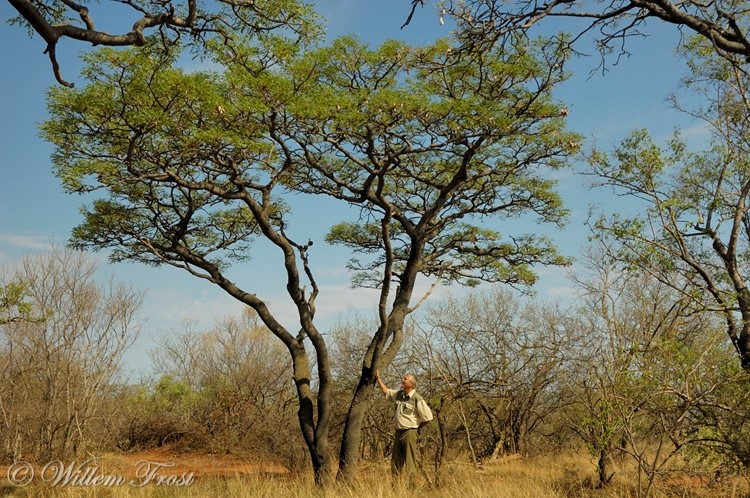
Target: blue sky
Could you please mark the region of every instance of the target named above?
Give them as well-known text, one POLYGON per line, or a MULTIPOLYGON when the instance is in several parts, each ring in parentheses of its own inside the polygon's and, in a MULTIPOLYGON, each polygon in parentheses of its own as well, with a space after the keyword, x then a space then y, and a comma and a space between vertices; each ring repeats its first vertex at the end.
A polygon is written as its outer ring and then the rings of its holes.
MULTIPOLYGON (((51 171, 49 157, 53 148, 38 137, 37 125, 47 118, 45 92, 55 81, 40 37, 29 38, 24 30, 4 25, 0 29, 0 112, 2 128, 0 135, 0 264, 9 263, 23 254, 66 243, 72 228, 82 220, 78 212, 82 198, 63 194, 51 171)), ((677 125, 690 130, 698 141, 703 140, 701 127, 669 108, 664 98, 678 87, 679 79, 685 72, 684 64, 672 54, 678 39, 675 28, 652 22, 647 40, 632 40, 627 47, 634 55, 608 67, 607 74, 589 74, 599 63, 591 45, 578 48, 592 53, 591 57, 578 59, 569 67, 577 74, 558 90, 557 97, 568 104, 570 128, 584 134, 590 142, 606 148, 621 140, 631 129, 648 127, 657 138, 666 138, 677 125)), ((210 285, 173 268, 156 269, 135 264, 108 265, 101 254, 102 272, 112 272, 118 280, 131 282, 148 292, 142 315, 146 319, 139 340, 127 357, 128 366, 137 371, 149 368, 146 351, 153 349, 155 339, 180 327, 181 320, 195 320, 202 326, 210 326, 215 319, 240 312, 241 306, 210 285)), ((423 43, 449 33, 430 8, 419 10, 410 26, 399 29, 409 12, 408 0, 320 0, 320 12, 327 20, 328 37, 354 33, 373 45, 387 38, 401 38, 414 43, 423 43)), ((352 291, 344 265, 348 255, 341 249, 326 246, 321 237, 335 219, 332 202, 316 201, 314 208, 299 201, 294 226, 300 227, 299 240, 314 239, 313 265, 321 288, 318 317, 322 325, 333 323, 339 315, 372 309, 374 291, 352 291)), ((584 179, 571 171, 559 174, 559 190, 572 213, 568 226, 562 231, 544 230, 567 256, 577 256, 588 235, 583 225, 592 202, 613 211, 623 209, 622 200, 604 192, 593 192, 586 188, 584 179)), ((262 253, 250 263, 234 270, 234 279, 269 300, 272 308, 282 315, 289 306, 279 274, 262 253)), ((536 294, 543 299, 571 298, 571 286, 565 279, 565 269, 541 269, 536 294)), ((64 78, 76 81, 80 65, 77 54, 85 48, 81 43, 64 40, 57 47, 64 78)), ((7 2, 0 2, 0 16, 4 21, 14 13, 7 2)), ((526 232, 539 230, 535 225, 522 221, 517 228, 526 232)), ((432 298, 460 291, 455 288, 440 288, 432 298)), ((98 17, 101 29, 112 19, 98 17)), ((104 7, 92 7, 95 18, 104 7)))

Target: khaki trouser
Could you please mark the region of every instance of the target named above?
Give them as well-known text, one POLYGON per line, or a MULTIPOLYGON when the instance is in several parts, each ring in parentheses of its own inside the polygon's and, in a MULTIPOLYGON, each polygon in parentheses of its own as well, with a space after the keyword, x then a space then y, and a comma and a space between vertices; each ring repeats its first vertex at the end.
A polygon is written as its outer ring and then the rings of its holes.
POLYGON ((391 462, 391 470, 393 478, 404 477, 408 478, 413 476, 416 472, 417 468, 417 454, 418 450, 417 441, 417 437, 418 433, 417 429, 405 429, 395 431, 391 462))

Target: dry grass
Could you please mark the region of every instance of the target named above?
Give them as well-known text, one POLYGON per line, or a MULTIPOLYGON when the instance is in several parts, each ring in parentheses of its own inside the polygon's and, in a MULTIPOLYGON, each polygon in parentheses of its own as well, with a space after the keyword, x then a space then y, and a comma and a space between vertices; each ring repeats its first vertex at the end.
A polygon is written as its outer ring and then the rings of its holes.
MULTIPOLYGON (((349 486, 335 484, 325 489, 317 489, 310 477, 285 473, 274 467, 264 467, 237 459, 190 455, 146 455, 164 461, 169 456, 177 465, 163 472, 172 475, 190 471, 195 473, 195 479, 187 486, 158 486, 152 482, 140 488, 126 483, 116 486, 51 486, 36 482, 24 487, 12 486, 5 477, 0 485, 0 496, 23 498, 37 497, 84 498, 196 498, 210 497, 241 498, 287 497, 294 498, 410 498, 416 496, 478 498, 632 498, 639 497, 636 473, 632 465, 626 462, 617 467, 615 477, 606 489, 595 488, 595 468, 592 460, 585 455, 571 453, 531 459, 509 458, 485 464, 480 470, 462 462, 446 465, 438 472, 426 469, 417 483, 409 487, 394 487, 391 483, 387 464, 362 464, 357 482, 349 486)), ((716 481, 703 477, 684 474, 675 474, 659 480, 652 491, 652 498, 747 498, 750 494, 747 483, 739 478, 716 481)), ((102 473, 127 474, 128 462, 144 455, 130 457, 112 456, 98 460, 102 473)))

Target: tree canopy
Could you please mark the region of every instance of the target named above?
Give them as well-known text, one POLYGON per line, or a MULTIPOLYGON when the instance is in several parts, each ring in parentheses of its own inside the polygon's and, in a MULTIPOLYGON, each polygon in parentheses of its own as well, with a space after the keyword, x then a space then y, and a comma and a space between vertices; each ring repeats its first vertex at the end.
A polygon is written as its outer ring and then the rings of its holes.
MULTIPOLYGON (((628 38, 648 36, 647 25, 650 21, 657 20, 674 26, 686 35, 697 34, 709 43, 719 56, 742 67, 750 58, 750 40, 747 35, 748 27, 747 5, 743 2, 716 0, 706 2, 688 1, 672 2, 665 0, 615 0, 600 2, 578 2, 574 0, 553 0, 542 3, 523 0, 512 2, 497 0, 442 0, 438 6, 442 16, 450 16, 457 21, 463 46, 485 45, 503 41, 508 35, 519 31, 524 32, 536 26, 543 26, 555 19, 572 21, 570 30, 575 33, 573 41, 590 34, 602 56, 612 53, 627 53, 627 43, 628 38)), ((417 7, 426 5, 424 0, 411 0, 412 12, 405 24, 409 23, 417 7)))
MULTIPOLYGON (((141 49, 116 51, 108 48, 87 56, 86 87, 79 90, 57 87, 50 92, 51 119, 43 127, 43 135, 55 144, 54 166, 68 192, 101 192, 83 212, 85 221, 73 231, 73 244, 78 248, 111 249, 111 258, 177 266, 213 283, 256 310, 261 320, 287 347, 292 357, 300 404, 300 422, 319 477, 330 469, 327 437, 330 373, 327 346, 314 322, 316 298, 320 290, 309 262, 313 241, 291 235, 289 193, 330 197, 359 211, 360 222, 343 219, 329 230, 328 241, 348 246, 364 258, 351 261, 356 283, 379 288, 379 324, 363 362, 360 384, 352 406, 361 407, 376 366, 387 365, 401 345, 404 319, 414 308, 413 293, 419 274, 469 284, 479 281, 532 284, 534 264, 560 265, 567 262, 547 239, 531 234, 501 234, 502 220, 528 214, 542 222, 562 225, 567 214, 548 174, 577 152, 579 137, 564 128, 565 108, 551 98, 551 88, 566 77, 563 67, 567 55, 565 38, 551 38, 532 42, 521 36, 514 43, 472 56, 454 51, 449 40, 418 48, 392 41, 372 50, 353 38, 344 38, 327 47, 305 50, 278 38, 263 38, 253 44, 210 45, 221 72, 189 72, 175 66, 176 52, 157 42, 141 49), (225 271, 231 261, 249 257, 253 240, 277 248, 286 276, 286 289, 299 317, 299 334, 286 329, 248 282, 232 282, 225 271), (318 393, 311 391, 311 363, 303 345, 309 340, 316 354, 318 393)), ((349 417, 341 459, 344 473, 356 463, 357 409, 349 417)))
POLYGON ((60 84, 73 86, 63 78, 57 57, 57 45, 60 39, 65 38, 91 43, 92 46, 145 46, 149 36, 157 34, 163 44, 168 45, 176 42, 201 44, 217 37, 227 44, 235 37, 238 30, 246 30, 260 37, 283 30, 289 36, 299 41, 314 38, 320 33, 315 16, 309 5, 296 0, 257 0, 249 1, 221 0, 203 3, 192 0, 181 1, 133 0, 118 2, 122 10, 117 14, 98 5, 90 8, 85 2, 79 3, 67 0, 7 0, 19 15, 9 19, 9 23, 26 28, 30 35, 38 34, 47 44, 45 52, 49 57, 55 77, 60 84), (98 28, 97 13, 110 22, 113 15, 119 15, 112 30, 102 30, 98 28))

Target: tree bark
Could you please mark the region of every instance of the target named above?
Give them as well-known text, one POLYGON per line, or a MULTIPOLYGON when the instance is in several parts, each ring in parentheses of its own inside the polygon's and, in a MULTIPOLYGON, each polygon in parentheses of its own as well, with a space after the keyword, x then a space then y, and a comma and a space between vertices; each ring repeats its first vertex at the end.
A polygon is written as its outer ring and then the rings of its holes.
MULTIPOLYGON (((379 369, 390 364, 400 348, 403 341, 403 334, 402 330, 407 312, 407 306, 399 307, 399 309, 392 312, 389 318, 389 331, 385 337, 391 337, 391 341, 383 353, 379 354, 380 349, 385 341, 381 336, 382 329, 372 340, 370 349, 374 354, 366 356, 359 382, 355 390, 347 415, 339 456, 339 469, 337 479, 346 482, 352 482, 356 476, 359 459, 359 450, 361 442, 361 435, 362 423, 371 399, 372 387, 374 376, 374 364, 379 369)), ((395 300, 399 302, 399 296, 395 300)))
POLYGON ((316 400, 310 384, 311 376, 308 358, 302 346, 297 349, 290 349, 293 361, 293 378, 296 388, 299 402, 298 417, 299 426, 309 454, 314 474, 315 483, 320 486, 325 486, 331 481, 332 469, 332 459, 330 451, 329 438, 328 413, 330 404, 323 402, 318 397, 318 424, 315 419, 316 400), (325 422, 321 425, 320 420, 325 422))
POLYGON ((598 482, 597 487, 602 488, 609 484, 615 472, 610 472, 611 454, 611 448, 605 445, 600 450, 597 465, 598 482))
POLYGON ((737 344, 739 351, 741 359, 741 364, 743 369, 750 372, 750 324, 745 324, 742 331, 737 344))
POLYGON ((346 482, 352 482, 356 476, 356 472, 359 461, 359 451, 361 444, 361 436, 362 424, 371 399, 372 382, 374 378, 373 369, 365 367, 362 372, 346 417, 339 457, 339 469, 337 479, 346 482))
MULTIPOLYGON (((339 454, 339 469, 337 479, 346 482, 353 482, 358 465, 362 423, 371 398, 374 370, 386 367, 395 357, 403 341, 403 328, 406 317, 410 311, 409 307, 418 273, 422 265, 422 252, 425 245, 423 233, 412 244, 406 266, 401 276, 401 285, 396 292, 390 313, 385 311, 391 274, 386 275, 381 293, 380 312, 380 326, 371 341, 364 359, 361 375, 353 396, 347 416, 339 454)), ((384 236, 389 237, 387 229, 384 236)))

